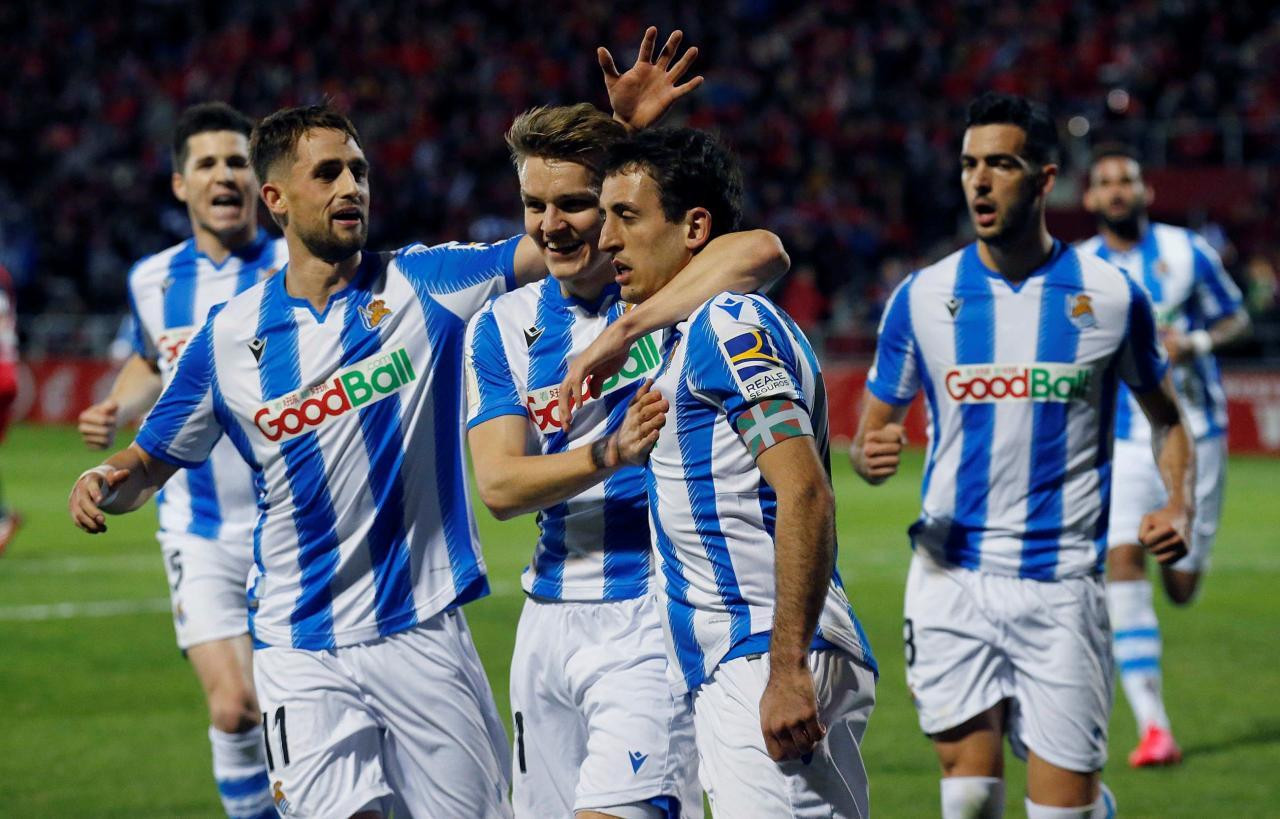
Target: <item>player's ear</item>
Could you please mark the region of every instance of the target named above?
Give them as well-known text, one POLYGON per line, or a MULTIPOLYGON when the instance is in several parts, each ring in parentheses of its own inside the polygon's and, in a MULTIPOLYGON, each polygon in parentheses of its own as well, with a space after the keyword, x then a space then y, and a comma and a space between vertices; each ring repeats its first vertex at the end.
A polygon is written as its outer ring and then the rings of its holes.
POLYGON ((274 218, 286 217, 288 210, 287 201, 283 191, 277 184, 267 182, 261 186, 261 198, 274 218))
POLYGON ((184 203, 188 202, 186 187, 186 181, 184 175, 175 171, 171 176, 171 188, 175 198, 184 203))
POLYGON ((1091 177, 1085 179, 1083 190, 1081 197, 1081 203, 1084 210, 1090 214, 1094 213, 1097 205, 1097 198, 1093 188, 1091 177))
POLYGON ((696 207, 686 213, 686 223, 687 227, 685 240, 686 246, 690 251, 697 252, 710 241, 712 228, 712 215, 706 208, 696 207))
POLYGON ((1059 167, 1056 163, 1047 163, 1041 167, 1040 186, 1040 195, 1045 198, 1050 194, 1055 185, 1059 167))

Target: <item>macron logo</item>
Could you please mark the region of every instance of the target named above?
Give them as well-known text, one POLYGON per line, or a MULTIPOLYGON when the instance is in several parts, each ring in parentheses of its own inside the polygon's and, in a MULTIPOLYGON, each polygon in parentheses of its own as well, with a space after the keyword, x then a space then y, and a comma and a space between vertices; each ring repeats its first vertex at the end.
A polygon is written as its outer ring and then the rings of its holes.
POLYGON ((648 758, 648 754, 643 754, 636 751, 630 751, 629 755, 631 766, 633 769, 633 773, 638 773, 638 772, 648 758))

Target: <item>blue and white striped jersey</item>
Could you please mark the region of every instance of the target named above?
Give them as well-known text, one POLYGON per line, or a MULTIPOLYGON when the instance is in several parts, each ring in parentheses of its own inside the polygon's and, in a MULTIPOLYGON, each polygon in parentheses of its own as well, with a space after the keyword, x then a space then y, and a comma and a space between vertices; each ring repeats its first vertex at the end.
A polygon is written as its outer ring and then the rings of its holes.
POLYGON ((391 254, 365 253, 355 277, 317 313, 308 301, 289 295, 285 275, 277 275, 233 298, 188 342, 172 381, 142 427, 136 442, 155 457, 187 468, 205 461, 223 431, 253 470, 260 510, 254 534, 255 569, 249 596, 250 627, 257 644, 316 650, 354 644, 402 631, 446 608, 483 596, 489 590, 471 511, 463 458, 463 345, 466 322, 492 296, 513 286, 516 238, 494 245, 413 245, 391 254))
MULTIPOLYGON (((1224 268, 1219 256, 1204 239, 1188 229, 1153 222, 1134 248, 1124 253, 1107 247, 1101 236, 1092 237, 1079 245, 1080 251, 1094 254, 1120 267, 1145 288, 1155 306, 1159 327, 1176 329, 1184 334, 1207 327, 1239 310, 1242 303, 1241 293, 1224 268)), ((1190 433, 1198 440, 1224 435, 1227 425, 1226 399, 1216 358, 1208 354, 1172 368, 1172 379, 1182 404, 1190 433)), ((1123 387, 1118 400, 1115 434, 1118 439, 1144 441, 1150 440, 1150 426, 1129 390, 1123 387)))
POLYGON ((975 243, 911 275, 894 291, 881 322, 876 358, 867 385, 875 397, 895 405, 907 404, 923 386, 930 414, 929 445, 922 488, 923 514, 910 530, 913 544, 943 563, 997 574, 1045 580, 1098 573, 1104 559, 1111 473, 1112 423, 1119 380, 1142 392, 1156 387, 1168 366, 1156 336, 1154 315, 1145 292, 1111 264, 1057 242, 1049 261, 1016 287, 982 263, 975 243))
MULTIPOLYGON (((282 268, 287 262, 287 244, 282 238, 273 240, 261 230, 254 241, 217 264, 198 250, 193 238, 137 262, 129 274, 128 287, 133 327, 132 351, 157 364, 165 386, 172 380, 180 353, 213 308, 282 268)), ((206 538, 248 543, 258 514, 252 474, 229 440, 218 441, 207 461, 197 467, 177 472, 157 496, 160 530, 171 532, 184 532, 206 538)))
MULTIPOLYGON (((692 690, 707 680, 721 661, 768 649, 776 596, 774 560, 777 499, 733 425, 765 399, 790 399, 802 408, 801 431, 811 432, 824 463, 829 463, 826 395, 817 359, 804 335, 790 318, 764 296, 723 293, 703 304, 671 332, 664 345, 664 362, 654 387, 672 403, 667 420, 646 470, 654 544, 662 560, 659 590, 671 668, 682 686, 692 690)), ((850 606, 837 570, 832 576, 814 642, 814 648, 840 647, 875 668, 870 646, 850 606)))
MULTIPOLYGON (((564 295, 558 282, 550 278, 499 297, 473 319, 467 333, 469 428, 502 415, 516 415, 528 418, 527 452, 548 455, 587 445, 615 431, 621 425, 628 403, 643 380, 657 369, 660 359, 656 337, 645 336, 632 346, 629 360, 620 372, 603 384, 600 399, 589 399, 575 414, 571 430, 563 431, 558 414, 558 386, 566 375, 568 363, 624 312, 616 286, 610 285, 594 304, 564 295)), ((538 521, 540 532, 531 563, 524 571, 521 584, 528 594, 548 600, 598 601, 635 598, 648 593, 652 568, 643 469, 630 466, 568 500, 539 512, 538 521)))

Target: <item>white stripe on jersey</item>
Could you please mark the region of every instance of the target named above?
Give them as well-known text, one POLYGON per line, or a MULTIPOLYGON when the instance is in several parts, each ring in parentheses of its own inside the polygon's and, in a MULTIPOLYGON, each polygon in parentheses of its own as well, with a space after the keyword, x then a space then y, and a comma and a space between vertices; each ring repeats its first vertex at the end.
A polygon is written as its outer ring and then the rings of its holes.
MULTIPOLYGON (((807 411, 816 445, 825 462, 828 456, 826 395, 816 357, 798 327, 765 297, 724 293, 705 303, 672 333, 656 387, 673 406, 648 464, 649 495, 655 545, 662 559, 660 590, 671 669, 680 675, 678 684, 691 689, 701 685, 721 661, 749 643, 767 650, 775 600, 774 533, 777 500, 731 422, 767 398, 790 398, 807 411)), ((838 572, 831 579, 815 639, 815 647, 838 646, 875 667, 869 644, 849 605, 838 572)))
POLYGON ((255 580, 250 595, 250 627, 258 643, 314 650, 353 644, 408 629, 445 608, 483 596, 489 590, 473 522, 463 461, 462 357, 466 321, 492 296, 513 286, 516 239, 494 245, 409 246, 391 257, 367 252, 349 286, 331 296, 322 314, 287 292, 285 275, 277 275, 232 299, 189 341, 172 382, 141 429, 137 441, 152 455, 180 465, 203 462, 223 431, 254 470, 263 500, 255 534, 255 580))
POLYGON ((1050 260, 1016 288, 981 262, 974 244, 912 275, 894 291, 882 320, 876 357, 867 385, 874 396, 891 404, 904 405, 923 387, 930 411, 929 446, 922 489, 923 511, 911 530, 914 545, 944 563, 1000 574, 1046 580, 1099 572, 1105 549, 1113 415, 1118 378, 1142 390, 1154 388, 1166 366, 1155 332, 1154 317, 1145 293, 1110 264, 1058 244, 1050 260))
MULTIPOLYGON (((498 298, 470 322, 467 341, 468 389, 470 395, 469 428, 505 414, 528 418, 529 451, 545 455, 588 445, 619 428, 629 402, 643 380, 657 369, 660 359, 656 336, 639 339, 620 373, 603 383, 601 397, 580 407, 566 436, 557 415, 558 386, 567 372, 568 363, 624 312, 614 285, 607 288, 594 305, 564 295, 558 282, 550 278, 498 298)), ((570 499, 538 513, 539 535, 532 561, 521 576, 525 592, 543 599, 585 601, 628 599, 648 594, 652 562, 643 469, 628 466, 570 499)))
MULTIPOLYGON (((1081 252, 1095 254, 1120 267, 1147 290, 1155 307, 1159 324, 1186 333, 1207 328, 1241 308, 1242 298, 1239 289, 1225 270, 1218 255, 1204 239, 1188 229, 1153 222, 1135 247, 1125 252, 1109 249, 1099 234, 1078 245, 1081 252)), ((1210 354, 1175 366, 1172 371, 1173 383, 1182 403, 1191 434, 1198 440, 1225 434, 1227 424, 1226 397, 1216 359, 1210 354)), ((1147 442, 1150 438, 1150 425, 1129 390, 1122 389, 1117 411, 1116 438, 1147 442)))
MULTIPOLYGON (((130 272, 128 283, 130 306, 134 321, 134 351, 158 365, 165 386, 172 379, 177 360, 189 339, 204 322, 210 310, 282 268, 287 262, 287 245, 283 239, 272 240, 261 230, 252 243, 232 253, 219 265, 198 250, 193 238, 139 261, 130 272)), ((257 500, 252 475, 229 441, 221 440, 202 468, 177 471, 157 497, 161 531, 188 533, 206 538, 248 543, 257 517, 257 500)))

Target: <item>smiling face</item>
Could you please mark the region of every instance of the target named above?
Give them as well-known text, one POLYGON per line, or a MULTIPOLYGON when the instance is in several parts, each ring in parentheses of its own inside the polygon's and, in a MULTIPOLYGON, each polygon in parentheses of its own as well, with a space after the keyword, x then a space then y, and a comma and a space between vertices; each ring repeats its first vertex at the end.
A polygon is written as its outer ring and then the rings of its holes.
POLYGON ((985 124, 971 127, 965 132, 961 157, 961 179, 972 222, 979 239, 989 244, 998 246, 1016 243, 1038 228, 1044 197, 1051 189, 1056 166, 1035 164, 1023 154, 1027 136, 1021 127, 1010 124, 985 124))
POLYGON ((359 145, 345 133, 336 129, 318 128, 306 132, 297 140, 292 161, 282 160, 276 164, 263 188, 263 196, 274 217, 316 257, 331 264, 343 261, 362 249, 367 241, 369 200, 368 163, 359 145))
POLYGON ((172 185, 175 196, 186 204, 194 231, 214 237, 225 247, 233 247, 251 239, 256 232, 257 181, 249 162, 248 139, 240 132, 226 130, 196 133, 187 139, 186 161, 180 171, 173 174, 172 185))
POLYGON ((576 295, 593 298, 613 277, 609 254, 599 250, 599 237, 603 222, 598 191, 586 166, 570 161, 531 156, 521 160, 519 171, 525 230, 539 249, 550 274, 576 295))
POLYGON ((630 303, 641 303, 658 291, 688 263, 696 249, 705 244, 709 230, 709 215, 701 208, 690 210, 680 222, 669 222, 662 208, 657 182, 645 171, 633 167, 606 177, 602 185, 601 204, 605 212, 605 220, 600 239, 600 250, 612 253, 615 279, 621 288, 621 298, 630 303))

